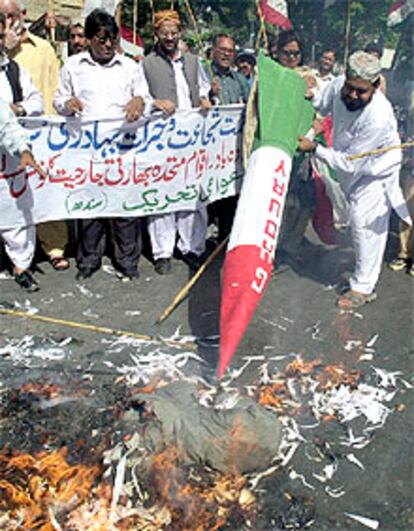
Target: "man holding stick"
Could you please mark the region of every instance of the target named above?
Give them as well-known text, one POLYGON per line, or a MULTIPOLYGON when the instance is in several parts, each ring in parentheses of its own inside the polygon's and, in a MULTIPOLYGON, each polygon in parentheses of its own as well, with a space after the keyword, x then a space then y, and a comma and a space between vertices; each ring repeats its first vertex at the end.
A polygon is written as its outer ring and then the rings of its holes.
POLYGON ((411 224, 410 217, 399 184, 399 175, 401 164, 401 150, 392 150, 373 156, 352 159, 353 155, 400 144, 396 121, 391 104, 378 88, 380 83, 381 64, 377 58, 359 50, 351 56, 347 68, 346 77, 340 76, 314 97, 313 102, 315 109, 324 115, 331 114, 333 118, 333 148, 327 148, 304 137, 300 138, 299 150, 311 152, 335 170, 340 183, 350 203, 350 220, 356 259, 355 270, 350 279, 349 290, 340 297, 337 302, 338 307, 344 309, 356 308, 376 299, 375 287, 379 277, 388 234, 388 228, 391 210, 395 209, 401 219, 411 224))

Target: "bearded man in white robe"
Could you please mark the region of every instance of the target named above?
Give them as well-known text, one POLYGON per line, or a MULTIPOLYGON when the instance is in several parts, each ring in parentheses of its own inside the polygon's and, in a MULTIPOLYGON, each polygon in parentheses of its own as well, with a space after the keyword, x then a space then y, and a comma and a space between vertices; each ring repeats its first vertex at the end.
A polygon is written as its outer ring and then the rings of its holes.
POLYGON ((350 158, 354 155, 399 145, 400 141, 397 129, 397 124, 391 104, 379 89, 380 82, 381 64, 377 58, 360 50, 350 57, 345 76, 340 76, 313 97, 313 105, 320 114, 325 115, 331 114, 333 118, 333 147, 328 148, 306 138, 300 138, 299 149, 306 152, 313 152, 316 157, 329 165, 334 170, 350 205, 350 221, 356 261, 354 271, 350 279, 349 288, 337 301, 337 305, 343 309, 357 308, 376 299, 375 287, 378 281, 387 240, 390 215, 393 208, 397 212, 401 219, 410 224, 411 220, 399 184, 399 175, 402 157, 401 150, 397 149, 356 159, 350 158))

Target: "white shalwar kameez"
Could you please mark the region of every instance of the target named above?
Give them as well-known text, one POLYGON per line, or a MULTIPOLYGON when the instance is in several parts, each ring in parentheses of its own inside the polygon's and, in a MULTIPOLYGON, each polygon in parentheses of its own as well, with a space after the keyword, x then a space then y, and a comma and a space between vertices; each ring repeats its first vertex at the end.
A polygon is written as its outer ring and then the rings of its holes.
MULTIPOLYGON (((4 229, 0 229, 0 236, 4 241, 7 254, 15 267, 24 270, 30 266, 33 258, 35 249, 36 232, 34 224, 24 227, 15 227, 4 229)), ((25 131, 17 122, 14 115, 10 109, 9 104, 0 99, 0 146, 12 155, 19 156, 24 151, 29 149, 25 131)))
MULTIPOLYGON (((148 217, 148 227, 154 260, 172 257, 177 232, 179 236, 177 246, 182 254, 193 253, 199 256, 204 252, 208 220, 207 210, 205 206, 200 206, 194 211, 182 211, 163 214, 148 217)), ((177 110, 190 110, 192 106, 188 84, 185 77, 181 55, 178 55, 172 62, 177 90, 177 110)), ((210 86, 200 63, 199 68, 199 75, 200 97, 207 97, 210 86)))
POLYGON ((345 81, 345 76, 340 76, 314 97, 313 103, 316 110, 323 115, 331 114, 333 118, 333 148, 327 148, 319 144, 316 149, 315 155, 334 169, 350 205, 350 222, 356 258, 355 270, 350 280, 350 286, 352 290, 368 295, 374 291, 380 272, 387 239, 391 209, 395 210, 402 220, 411 225, 409 213, 399 185, 399 175, 402 157, 401 150, 397 149, 382 154, 351 161, 346 159, 350 156, 400 144, 396 121, 391 104, 380 90, 376 90, 370 103, 359 111, 349 111, 341 99, 340 91, 345 81))

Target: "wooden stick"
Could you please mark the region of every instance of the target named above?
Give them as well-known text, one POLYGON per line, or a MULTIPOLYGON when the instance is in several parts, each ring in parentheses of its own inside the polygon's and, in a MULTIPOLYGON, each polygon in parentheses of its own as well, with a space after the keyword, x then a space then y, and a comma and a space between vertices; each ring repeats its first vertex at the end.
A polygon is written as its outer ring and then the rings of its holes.
POLYGON ((138 0, 133 0, 133 46, 135 46, 136 42, 136 31, 138 15, 138 0))
POLYGON ((48 0, 48 15, 50 18, 51 24, 50 29, 50 33, 51 41, 55 43, 56 37, 56 22, 54 16, 54 9, 53 0, 48 0))
POLYGON ((180 290, 171 303, 165 310, 155 323, 160 324, 169 317, 169 316, 179 304, 187 295, 191 289, 196 283, 208 267, 220 253, 227 243, 230 237, 224 239, 208 257, 198 270, 186 285, 180 290))
POLYGON ((414 147, 414 141, 409 141, 411 142, 408 142, 393 146, 377 149, 370 151, 350 156, 347 157, 347 160, 351 160, 349 161, 361 159, 370 156, 372 156, 385 153, 394 150, 401 149, 405 149, 410 147, 414 147))
POLYGON ((200 49, 200 53, 205 63, 210 75, 212 81, 215 77, 210 64, 205 53, 202 40, 198 28, 197 22, 194 16, 189 0, 184 0, 184 2, 191 20, 196 38, 200 49))
POLYGON ((265 23, 264 17, 259 1, 257 1, 257 11, 259 16, 260 22, 260 27, 257 38, 256 43, 256 53, 258 52, 260 47, 261 38, 263 35, 264 45, 267 51, 269 51, 269 46, 267 33, 265 23))
POLYGON ((170 340, 166 340, 152 336, 139 334, 133 332, 120 330, 88 324, 66 320, 40 315, 33 315, 23 311, 12 310, 8 309, 0 308, 0 315, 6 315, 16 317, 20 317, 43 322, 63 326, 84 330, 92 332, 105 334, 120 337, 125 336, 144 341, 156 343, 162 343, 175 348, 184 348, 195 351, 197 348, 194 343, 190 343, 182 344, 177 341, 170 340))

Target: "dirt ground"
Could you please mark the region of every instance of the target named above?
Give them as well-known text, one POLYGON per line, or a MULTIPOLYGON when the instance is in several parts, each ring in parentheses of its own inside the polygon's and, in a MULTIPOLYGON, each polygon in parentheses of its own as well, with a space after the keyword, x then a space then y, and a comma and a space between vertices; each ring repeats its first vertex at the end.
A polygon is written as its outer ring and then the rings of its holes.
MULTIPOLYGON (((302 247, 302 262, 282 265, 275 273, 233 361, 232 370, 241 367, 248 356, 264 357, 261 361, 251 363, 234 385, 241 389, 257 381, 260 364, 269 359, 269 369, 279 363, 270 359, 299 354, 307 361, 321 358, 323 365, 343 363, 347 369, 360 371, 367 382, 372 381, 372 366, 391 372, 399 371, 408 385, 399 385, 395 396, 386 406, 391 410, 384 426, 374 432, 369 446, 352 451, 338 442, 346 433, 345 427, 337 422, 326 422, 303 433, 305 437, 288 466, 261 482, 258 496, 260 507, 253 527, 257 529, 299 529, 308 526, 317 530, 349 529, 361 530, 370 528, 345 514, 349 513, 378 521, 380 530, 407 531, 414 528, 412 439, 413 433, 413 323, 413 279, 403 273, 393 273, 384 265, 378 289, 378 301, 355 312, 341 313, 335 307, 335 284, 340 276, 352 270, 352 252, 348 236, 344 236, 342 246, 327 249, 310 234, 302 247), (323 463, 334 463, 338 470, 330 483, 315 479, 316 461, 309 458, 316 447, 323 463), (362 466, 350 462, 346 456, 352 452, 362 466), (306 485, 297 476, 304 475, 306 485)), ((188 297, 161 326, 154 324, 164 309, 189 278, 189 271, 180 261, 174 261, 172 275, 161 277, 156 275, 150 262, 144 258, 140 262, 141 277, 138 284, 122 284, 108 264, 91 279, 80 284, 75 279, 74 260, 68 272, 54 272, 49 264, 42 262, 36 275, 42 289, 37 293, 27 296, 9 279, 0 280, 0 304, 4 307, 36 312, 41 315, 163 338, 195 339, 198 345, 197 353, 205 362, 190 361, 182 371, 198 374, 213 384, 218 352, 221 259, 214 263, 188 297)), ((76 446, 86 423, 105 424, 108 405, 123 401, 126 391, 125 382, 117 383, 133 364, 134 345, 126 342, 116 345, 115 338, 104 334, 0 314, 0 391, 3 398, 26 382, 53 381, 70 389, 80 383, 95 390, 93 398, 34 410, 29 422, 23 411, 31 405, 17 404, 13 423, 0 421, 0 447, 13 444, 23 450, 42 448, 42 423, 54 418, 54 433, 49 434, 48 447, 66 442, 76 446), (18 344, 14 351, 5 347, 18 344)), ((168 352, 170 348, 161 342, 140 345, 140 353, 168 352)), ((301 414, 300 425, 307 425, 315 421, 308 411, 301 414)), ((395 234, 390 240, 387 261, 395 250, 395 234)))

